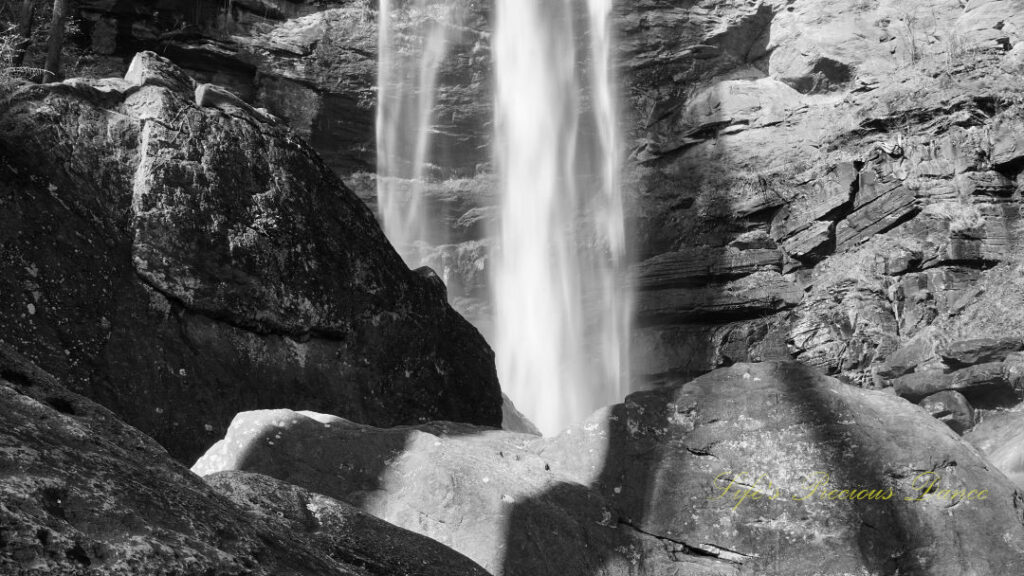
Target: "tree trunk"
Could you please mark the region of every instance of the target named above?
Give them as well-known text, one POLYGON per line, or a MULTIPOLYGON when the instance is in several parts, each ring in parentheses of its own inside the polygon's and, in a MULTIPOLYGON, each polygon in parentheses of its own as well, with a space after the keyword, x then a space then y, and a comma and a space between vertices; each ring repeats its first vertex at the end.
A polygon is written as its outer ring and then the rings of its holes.
POLYGON ((64 40, 65 26, 69 0, 54 0, 53 14, 51 22, 50 33, 48 44, 48 51, 43 78, 43 82, 51 82, 56 80, 60 72, 61 56, 64 40))
POLYGON ((17 32, 19 39, 15 45, 13 54, 11 60, 11 66, 16 68, 23 66, 25 56, 31 42, 33 20, 35 13, 35 4, 34 0, 23 0, 22 4, 17 32))

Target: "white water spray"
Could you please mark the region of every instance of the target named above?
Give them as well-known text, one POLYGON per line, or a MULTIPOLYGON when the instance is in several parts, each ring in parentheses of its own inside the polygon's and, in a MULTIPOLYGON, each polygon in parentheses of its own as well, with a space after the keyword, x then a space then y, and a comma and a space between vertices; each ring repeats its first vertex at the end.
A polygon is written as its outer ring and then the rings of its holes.
POLYGON ((598 407, 620 401, 626 386, 630 305, 625 287, 625 249, 622 202, 618 180, 618 139, 611 70, 610 0, 587 0, 586 27, 590 34, 589 53, 580 58, 573 0, 497 0, 493 49, 496 69, 496 161, 501 183, 500 247, 495 255, 492 275, 499 379, 514 402, 547 435, 583 418, 598 407), (589 87, 581 84, 579 62, 589 61, 589 87), (584 90, 589 89, 590 112, 583 114, 584 90), (581 129, 592 125, 597 135, 581 138, 581 129))
POLYGON ((410 268, 421 266, 416 243, 443 238, 446 231, 430 215, 424 193, 434 122, 433 114, 439 73, 450 44, 450 33, 460 20, 459 6, 445 0, 380 0, 378 26, 377 182, 379 209, 385 233, 410 268))

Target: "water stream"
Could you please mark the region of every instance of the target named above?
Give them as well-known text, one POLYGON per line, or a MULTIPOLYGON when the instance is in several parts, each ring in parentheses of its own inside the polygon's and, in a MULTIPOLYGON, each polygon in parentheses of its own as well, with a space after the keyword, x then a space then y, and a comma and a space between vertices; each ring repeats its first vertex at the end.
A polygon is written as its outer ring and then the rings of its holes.
MULTIPOLYGON (((602 406, 620 401, 626 390, 630 301, 625 285, 626 253, 621 192, 616 87, 612 71, 611 0, 494 0, 491 43, 494 68, 494 168, 497 172, 500 202, 489 265, 494 329, 493 342, 501 385, 520 410, 546 434, 554 434, 602 406)), ((443 0, 381 0, 378 138, 378 194, 385 231, 411 267, 415 242, 440 235, 424 206, 423 191, 438 74, 449 41, 439 23, 452 18, 443 0), (411 14, 413 41, 396 37, 395 14, 411 14)))
POLYGON ((379 0, 377 147, 377 190, 380 213, 386 235, 410 267, 415 268, 421 265, 417 243, 444 238, 446 231, 431 216, 425 195, 425 186, 435 120, 433 116, 440 70, 449 49, 451 32, 458 26, 461 16, 459 6, 445 0, 379 0))
POLYGON ((586 18, 579 18, 572 0, 497 0, 493 51, 496 77, 496 163, 501 185, 500 241, 493 268, 496 341, 499 379, 514 403, 548 435, 582 419, 596 408, 622 400, 627 372, 628 297, 624 288, 625 252, 622 203, 618 181, 618 142, 614 90, 610 70, 610 0, 588 0, 586 18))

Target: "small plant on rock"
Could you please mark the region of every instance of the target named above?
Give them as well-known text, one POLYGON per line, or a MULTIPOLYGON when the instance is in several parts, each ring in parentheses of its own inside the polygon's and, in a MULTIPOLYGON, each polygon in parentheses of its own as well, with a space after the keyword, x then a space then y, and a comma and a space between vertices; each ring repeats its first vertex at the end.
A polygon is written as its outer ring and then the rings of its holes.
POLYGON ((0 31, 0 85, 6 86, 10 83, 12 74, 16 70, 10 64, 17 45, 20 39, 16 33, 14 27, 0 31))
POLYGON ((960 33, 954 31, 945 37, 945 60, 947 72, 951 74, 962 66, 968 66, 972 64, 976 53, 976 47, 972 46, 967 39, 960 33))

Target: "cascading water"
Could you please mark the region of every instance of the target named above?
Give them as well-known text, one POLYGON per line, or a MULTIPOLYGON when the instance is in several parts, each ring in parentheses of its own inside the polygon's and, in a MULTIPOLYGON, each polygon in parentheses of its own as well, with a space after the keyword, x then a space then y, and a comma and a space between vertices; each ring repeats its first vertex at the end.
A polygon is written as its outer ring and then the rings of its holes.
POLYGON ((379 0, 378 36, 377 185, 379 208, 385 233, 410 267, 421 266, 416 243, 444 237, 445 232, 430 215, 424 193, 434 120, 433 115, 439 73, 449 46, 450 34, 460 19, 459 7, 445 0, 379 0))
MULTIPOLYGON (((493 51, 495 71, 495 160, 500 182, 500 210, 490 266, 498 373, 504 389, 522 411, 548 435, 584 418, 595 409, 622 399, 628 372, 629 297, 625 288, 626 255, 619 181, 617 116, 611 67, 610 0, 495 0, 493 51)), ((464 2, 457 0, 379 0, 378 201, 385 232, 410 266, 419 267, 424 245, 445 243, 445 229, 431 213, 425 194, 439 74, 452 41, 451 32, 462 25, 464 2)))
POLYGON ((590 35, 588 59, 577 52, 577 23, 573 0, 497 0, 493 48, 496 74, 496 161, 501 187, 499 242, 492 273, 499 380, 514 402, 546 434, 554 433, 599 407, 622 399, 627 375, 629 300, 624 284, 626 256, 622 204, 618 180, 616 112, 611 77, 610 0, 587 0, 586 28, 590 35), (589 112, 585 114, 579 62, 589 60, 589 112), (597 136, 580 138, 586 126, 597 136))

